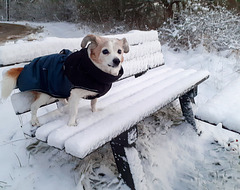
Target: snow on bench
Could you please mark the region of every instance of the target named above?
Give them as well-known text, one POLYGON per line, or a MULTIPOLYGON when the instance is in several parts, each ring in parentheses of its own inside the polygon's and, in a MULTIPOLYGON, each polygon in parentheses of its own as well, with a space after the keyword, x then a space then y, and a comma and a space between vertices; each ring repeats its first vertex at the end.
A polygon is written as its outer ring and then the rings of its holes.
MULTIPOLYGON (((140 174, 139 171, 143 172, 141 166, 133 167, 134 163, 129 163, 130 160, 136 160, 137 153, 132 145, 136 139, 136 123, 178 98, 179 98, 183 114, 189 123, 196 127, 193 114, 191 109, 190 100, 196 96, 196 90, 198 85, 209 77, 209 73, 204 71, 175 69, 165 66, 157 31, 133 31, 126 34, 111 36, 121 38, 126 37, 130 45, 130 52, 124 56, 125 60, 123 64, 124 70, 124 74, 119 81, 115 82, 109 92, 98 100, 97 106, 99 111, 92 113, 89 100, 81 100, 79 105, 78 120, 78 126, 74 127, 67 126, 68 114, 63 112, 64 109, 52 109, 38 118, 41 125, 35 132, 36 138, 47 143, 51 146, 61 149, 72 155, 83 159, 87 155, 108 142, 110 142, 118 169, 127 185, 132 189, 146 189, 146 184, 144 184, 143 173, 140 174), (130 174, 138 174, 138 176, 130 174)), ((17 47, 11 47, 18 53, 23 55, 17 57, 23 61, 27 61, 34 58, 37 54, 40 56, 49 53, 55 53, 64 48, 75 49, 79 49, 80 39, 57 39, 57 43, 45 41, 41 42, 31 42, 30 46, 34 46, 38 47, 36 52, 34 48, 18 46, 22 49, 29 48, 27 56, 23 50, 18 52, 17 47), (33 54, 29 53, 33 50, 33 54)), ((31 94, 27 92, 19 92, 12 95, 12 103, 17 115, 29 111, 32 100, 31 94)), ((29 120, 22 126, 25 134, 32 135, 32 127, 29 120)), ((15 58, 8 57, 11 63, 21 62, 15 58)), ((1 57, 1 64, 6 65, 7 61, 1 57)), ((0 54, 7 50, 1 48, 0 54)))
MULTIPOLYGON (((3 46, 0 46, 0 66, 5 66, 12 65, 25 62, 29 62, 35 58, 38 57, 50 54, 58 53, 63 49, 69 49, 73 51, 80 48, 80 44, 83 38, 64 38, 50 37, 40 41, 24 42, 13 44, 7 44, 3 46)), ((132 31, 123 35, 118 35, 106 36, 111 37, 121 38, 125 37, 130 45, 132 46, 131 53, 124 56, 126 61, 131 60, 135 58, 145 57, 146 59, 157 58, 156 56, 146 57, 145 55, 146 51, 149 51, 154 54, 154 53, 161 52, 161 47, 156 39, 156 31, 147 31, 149 32, 141 31, 132 31)), ((162 57, 157 60, 157 64, 162 63, 162 57)), ((148 64, 156 64, 156 61, 153 62, 149 61, 148 64)), ((148 60, 142 60, 145 62, 148 60)))
POLYGON ((240 95, 239 97, 240 91, 240 78, 229 83, 223 90, 210 100, 203 106, 202 106, 197 110, 196 114, 196 118, 209 123, 217 125, 221 123, 224 128, 240 133, 240 118, 238 114, 236 113, 239 113, 240 103, 240 95))
MULTIPOLYGON (((172 69, 163 65, 162 67, 149 71, 144 75, 135 79, 136 78, 131 78, 114 83, 114 84, 110 92, 101 98, 100 97, 97 105, 100 110, 93 113, 91 112, 88 100, 85 100, 85 107, 81 101, 80 105, 78 119, 79 117, 79 125, 76 127, 67 127, 68 114, 64 115, 58 110, 39 117, 39 122, 43 125, 36 130, 36 138, 46 142, 51 146, 61 149, 65 148, 66 152, 80 158, 84 158, 88 154, 128 129, 139 121, 187 92, 200 82, 206 78, 209 73, 203 72, 198 72, 194 70, 172 69), (51 120, 52 117, 56 118, 58 115, 59 119, 51 120)), ((24 133, 31 135, 30 134, 31 125, 30 122, 23 126, 24 133)))

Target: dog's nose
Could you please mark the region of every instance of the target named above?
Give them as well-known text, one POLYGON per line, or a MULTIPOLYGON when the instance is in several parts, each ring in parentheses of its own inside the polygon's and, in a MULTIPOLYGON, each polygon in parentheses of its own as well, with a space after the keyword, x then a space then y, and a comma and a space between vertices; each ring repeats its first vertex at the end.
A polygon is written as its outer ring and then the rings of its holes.
POLYGON ((113 61, 114 67, 116 67, 120 64, 120 60, 118 58, 114 58, 113 61))

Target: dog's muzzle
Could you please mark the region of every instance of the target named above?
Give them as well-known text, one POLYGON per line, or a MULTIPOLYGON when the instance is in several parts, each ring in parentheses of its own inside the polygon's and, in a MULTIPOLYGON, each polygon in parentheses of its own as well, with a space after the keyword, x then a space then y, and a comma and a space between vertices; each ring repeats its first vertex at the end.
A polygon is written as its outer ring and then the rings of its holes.
POLYGON ((121 61, 117 58, 114 58, 112 62, 112 64, 109 64, 107 65, 114 68, 119 66, 120 62, 121 61))

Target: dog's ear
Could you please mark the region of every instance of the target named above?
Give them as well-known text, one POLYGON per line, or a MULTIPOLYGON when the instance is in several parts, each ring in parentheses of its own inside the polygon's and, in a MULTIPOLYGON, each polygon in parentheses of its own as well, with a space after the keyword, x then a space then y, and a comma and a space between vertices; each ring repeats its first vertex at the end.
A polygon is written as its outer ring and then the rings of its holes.
POLYGON ((98 45, 98 37, 94 35, 90 34, 86 36, 85 36, 82 41, 81 43, 81 47, 84 48, 85 48, 88 43, 90 42, 90 49, 93 49, 97 47, 98 45))
POLYGON ((126 39, 127 38, 124 38, 122 39, 123 43, 123 47, 124 53, 128 53, 129 51, 129 45, 126 39))

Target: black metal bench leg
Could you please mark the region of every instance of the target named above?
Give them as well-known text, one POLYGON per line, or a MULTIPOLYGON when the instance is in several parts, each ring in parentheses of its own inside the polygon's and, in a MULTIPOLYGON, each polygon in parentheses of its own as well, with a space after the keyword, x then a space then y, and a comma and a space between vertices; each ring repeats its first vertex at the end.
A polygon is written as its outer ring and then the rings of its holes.
POLYGON ((186 121, 192 125, 197 132, 196 124, 194 116, 192 109, 191 101, 192 102, 194 102, 194 98, 197 94, 197 87, 196 87, 185 94, 183 95, 179 98, 182 111, 183 115, 184 116, 186 121))
POLYGON ((136 190, 133 178, 128 161, 125 150, 126 147, 133 147, 137 138, 137 127, 135 126, 123 133, 114 139, 110 142, 115 160, 118 170, 121 175, 122 178, 125 182, 131 189, 132 190, 136 190))

